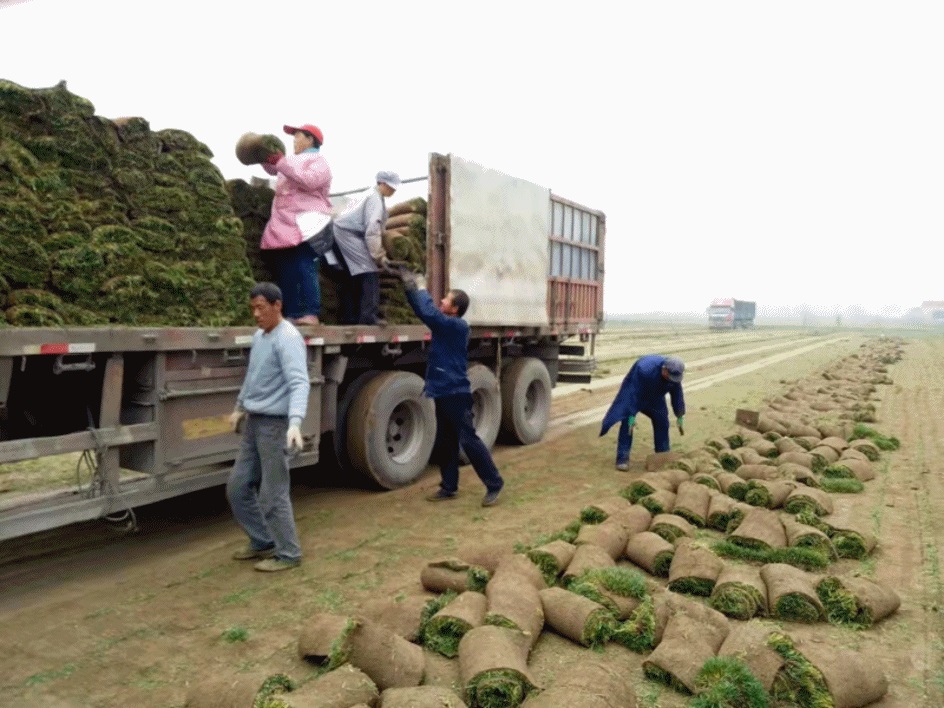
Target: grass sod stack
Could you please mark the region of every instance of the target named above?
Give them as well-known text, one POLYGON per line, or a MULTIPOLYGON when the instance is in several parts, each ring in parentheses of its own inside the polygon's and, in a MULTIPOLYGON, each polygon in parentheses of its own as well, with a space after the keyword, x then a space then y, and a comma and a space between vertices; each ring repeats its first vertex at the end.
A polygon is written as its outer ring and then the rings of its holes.
POLYGON ((425 624, 423 631, 422 642, 427 648, 448 658, 455 658, 458 654, 458 646, 461 639, 468 631, 483 624, 487 606, 487 600, 484 594, 470 591, 466 591, 456 597, 436 612, 425 624))
POLYGON ((900 598, 894 590, 882 584, 863 577, 853 577, 827 576, 817 584, 817 593, 825 609, 827 619, 834 624, 861 629, 865 629, 897 611, 901 602, 900 598))
POLYGON ((579 594, 555 587, 542 590, 540 594, 546 625, 563 636, 586 647, 600 647, 610 639, 615 628, 616 620, 612 612, 601 604, 579 594))
POLYGON ((718 577, 724 565, 722 560, 709 549, 698 544, 690 539, 682 539, 676 545, 668 576, 668 586, 669 590, 680 593, 707 597, 711 595, 718 577))
POLYGON ((210 149, 182 130, 152 131, 144 118, 108 120, 94 115, 93 104, 69 92, 63 83, 51 88, 31 90, 0 80, 0 195, 0 274, 12 289, 44 290, 67 304, 52 310, 48 305, 7 305, 4 319, 17 326, 101 325, 110 323, 145 326, 220 326, 250 323, 246 299, 253 280, 241 242, 241 224, 233 215, 221 174, 210 161, 210 149))
POLYGON ((581 708, 610 708, 614 706, 629 706, 636 705, 636 698, 631 676, 605 664, 601 661, 582 659, 570 664, 554 677, 553 684, 540 693, 530 695, 523 705, 526 708, 573 708, 577 705, 581 708))
POLYGON ((760 575, 759 569, 755 566, 727 563, 720 572, 709 600, 709 604, 712 608, 733 619, 748 620, 756 616, 767 616, 767 588, 760 575))
POLYGON ((520 705, 537 686, 527 667, 527 658, 531 644, 530 640, 517 630, 504 627, 485 625, 468 632, 462 639, 459 646, 459 661, 460 677, 465 689, 466 698, 471 708, 506 708, 520 705))

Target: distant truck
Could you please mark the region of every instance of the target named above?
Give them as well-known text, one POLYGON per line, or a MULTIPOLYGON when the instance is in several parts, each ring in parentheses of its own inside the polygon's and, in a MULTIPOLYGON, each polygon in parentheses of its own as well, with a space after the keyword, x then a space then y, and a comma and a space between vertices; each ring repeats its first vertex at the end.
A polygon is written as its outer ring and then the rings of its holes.
POLYGON ((755 315, 756 303, 752 301, 746 301, 729 298, 713 299, 708 309, 709 325, 710 329, 724 329, 753 328, 755 315))

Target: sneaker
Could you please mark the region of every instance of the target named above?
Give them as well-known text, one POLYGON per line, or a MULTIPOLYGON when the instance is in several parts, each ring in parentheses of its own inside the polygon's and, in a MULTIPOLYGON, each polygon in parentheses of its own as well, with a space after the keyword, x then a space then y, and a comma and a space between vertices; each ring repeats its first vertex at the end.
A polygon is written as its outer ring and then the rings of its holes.
POLYGON ((274 548, 262 549, 256 549, 250 544, 248 544, 244 547, 236 551, 231 555, 234 560, 257 560, 270 558, 274 553, 274 548))
POLYGON ((499 490, 489 491, 484 495, 481 504, 484 507, 489 507, 494 505, 497 503, 499 496, 501 492, 501 488, 497 489, 499 490))
POLYGON ((441 501, 455 498, 457 495, 456 491, 451 493, 446 491, 440 487, 433 493, 427 495, 426 498, 427 501, 441 501))
POLYGON ((284 559, 275 557, 271 557, 256 563, 254 567, 256 571, 269 572, 276 572, 295 568, 300 565, 300 559, 284 559))
POLYGON ((619 471, 628 471, 629 467, 629 463, 627 462, 622 462, 615 465, 615 469, 619 471))

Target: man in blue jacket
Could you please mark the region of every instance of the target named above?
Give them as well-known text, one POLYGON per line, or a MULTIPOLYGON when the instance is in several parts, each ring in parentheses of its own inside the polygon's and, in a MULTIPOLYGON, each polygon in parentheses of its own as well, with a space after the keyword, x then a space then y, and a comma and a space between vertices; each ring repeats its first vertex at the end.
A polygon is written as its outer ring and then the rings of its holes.
POLYGON ((482 507, 495 505, 504 483, 487 447, 477 435, 473 422, 471 389, 467 374, 468 360, 469 325, 463 318, 469 304, 469 296, 462 290, 450 290, 436 308, 428 291, 418 286, 416 274, 401 268, 399 273, 412 309, 430 330, 432 334, 426 372, 424 394, 434 400, 442 456, 440 460, 441 482, 437 491, 426 497, 430 502, 455 498, 458 492, 460 447, 465 453, 474 469, 486 488, 486 493, 482 500, 482 507))
POLYGON ((604 435, 617 422, 621 423, 617 438, 616 470, 628 470, 633 428, 638 414, 643 412, 652 422, 656 452, 669 451, 669 422, 665 396, 669 395, 676 418, 679 434, 684 435, 685 402, 681 383, 685 367, 684 363, 678 358, 659 355, 646 355, 636 361, 622 382, 620 389, 604 418, 600 435, 604 435))

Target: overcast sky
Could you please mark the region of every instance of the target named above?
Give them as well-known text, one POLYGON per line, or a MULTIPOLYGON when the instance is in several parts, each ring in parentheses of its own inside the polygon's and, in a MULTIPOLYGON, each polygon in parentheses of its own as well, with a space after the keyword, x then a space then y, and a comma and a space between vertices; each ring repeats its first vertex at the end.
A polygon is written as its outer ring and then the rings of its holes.
POLYGON ((312 122, 322 127, 335 192, 368 185, 378 169, 394 169, 406 178, 425 174, 428 152, 452 153, 531 181, 607 214, 605 310, 609 313, 703 310, 714 297, 753 299, 761 306, 804 304, 825 311, 857 304, 874 313, 888 306, 905 310, 944 295, 944 2, 807 1, 547 2, 481 0, 473 4, 438 2, 263 2, 172 0, 130 4, 114 0, 0 0, 0 77, 34 88, 66 80, 71 91, 90 99, 103 117, 141 115, 155 128, 184 128, 209 145, 227 179, 263 174, 237 163, 232 149, 242 132, 277 133, 285 122, 312 122))

